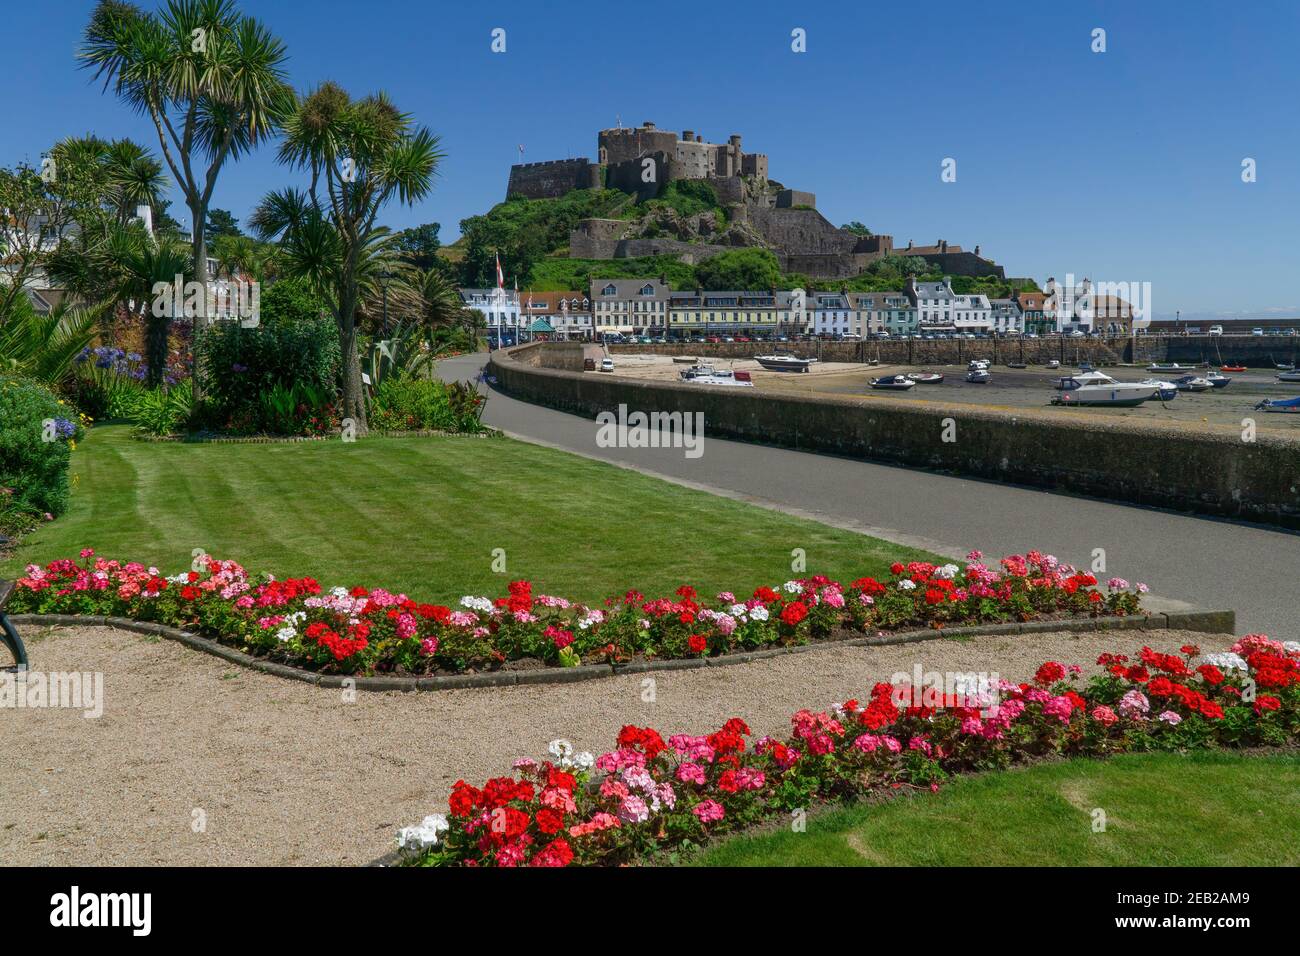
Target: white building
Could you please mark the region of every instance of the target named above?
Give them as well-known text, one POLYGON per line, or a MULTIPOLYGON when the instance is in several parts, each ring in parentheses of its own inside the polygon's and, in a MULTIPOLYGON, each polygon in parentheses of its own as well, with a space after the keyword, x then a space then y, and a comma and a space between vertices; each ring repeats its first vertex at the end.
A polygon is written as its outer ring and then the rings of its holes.
POLYGON ((808 307, 812 333, 821 336, 840 336, 853 335, 862 337, 862 326, 859 312, 855 310, 846 294, 837 292, 814 292, 808 294, 808 307))
POLYGON ((1019 334, 1024 331, 1023 326, 1023 316, 1019 304, 1014 298, 990 299, 992 328, 995 333, 1003 335, 1012 334, 1019 334))
POLYGON ((591 304, 587 295, 577 291, 543 292, 528 291, 521 295, 521 312, 524 326, 531 337, 543 333, 553 340, 590 340, 594 337, 591 304))
POLYGON ((521 319, 519 296, 517 291, 498 287, 489 289, 461 289, 460 293, 464 306, 483 313, 489 340, 499 343, 504 338, 518 342, 521 319))
POLYGON ((952 302, 953 324, 959 333, 988 333, 991 329, 991 305, 987 296, 980 294, 956 295, 952 302))
POLYGON ((955 329, 954 304, 957 297, 952 289, 950 280, 946 278, 941 281, 918 282, 914 279, 909 279, 906 291, 908 298, 916 310, 919 328, 922 332, 935 329, 950 330, 955 329))

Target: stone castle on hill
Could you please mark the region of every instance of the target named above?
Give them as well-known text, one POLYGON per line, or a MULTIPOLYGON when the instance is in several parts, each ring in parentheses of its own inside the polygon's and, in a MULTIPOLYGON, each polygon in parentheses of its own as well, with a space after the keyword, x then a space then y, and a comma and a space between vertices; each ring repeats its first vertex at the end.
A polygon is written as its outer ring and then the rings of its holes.
POLYGON ((895 248, 891 235, 864 236, 836 227, 817 211, 814 193, 786 188, 768 177, 768 155, 743 151, 741 135, 732 134, 726 143, 709 143, 691 129, 678 133, 659 129, 649 121, 638 127, 602 129, 597 136, 597 160, 573 159, 512 165, 506 195, 533 199, 559 198, 576 189, 616 189, 644 200, 656 197, 662 186, 675 180, 700 180, 712 186, 727 215, 723 223, 712 212, 686 217, 662 211, 641 220, 588 219, 579 221, 570 234, 570 255, 576 258, 609 259, 671 254, 690 264, 733 248, 755 246, 769 249, 777 256, 783 270, 821 278, 847 278, 857 275, 873 261, 888 255, 919 255, 944 274, 1005 276, 1002 267, 981 256, 978 245, 972 253, 940 239, 935 245, 895 248))

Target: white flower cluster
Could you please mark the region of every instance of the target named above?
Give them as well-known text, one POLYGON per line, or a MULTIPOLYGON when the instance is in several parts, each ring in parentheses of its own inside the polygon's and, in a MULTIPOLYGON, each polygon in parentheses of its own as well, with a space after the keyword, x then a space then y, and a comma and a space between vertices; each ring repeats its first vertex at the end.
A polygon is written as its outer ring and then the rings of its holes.
POLYGON ((1232 652, 1216 652, 1203 654, 1200 659, 1200 664, 1210 664, 1222 670, 1234 669, 1248 672, 1248 666, 1245 660, 1237 654, 1232 652))
POLYGON ((904 578, 898 582, 898 588, 900 589, 909 591, 915 589, 916 585, 911 579, 904 578))
POLYGON ((578 629, 585 630, 604 621, 604 613, 598 609, 594 609, 587 612, 577 623, 578 629))
POLYGON ((934 576, 946 580, 953 580, 960 570, 957 564, 949 563, 936 568, 934 572, 934 576))
POLYGON ((399 829, 396 840, 399 850, 410 852, 417 852, 436 846, 442 833, 447 832, 449 827, 446 817, 441 814, 430 814, 419 825, 399 829))
POLYGON ((478 611, 491 613, 494 607, 492 602, 489 598, 466 595, 460 599, 459 604, 463 607, 478 611))
POLYGON ((557 739, 550 742, 547 749, 561 769, 569 769, 588 770, 595 764, 595 758, 591 753, 586 751, 576 752, 572 744, 567 739, 557 739))
POLYGON ((797 581, 787 581, 781 588, 786 592, 792 594, 800 594, 803 590, 803 586, 797 581))
POLYGON ((305 611, 298 611, 286 616, 283 625, 276 632, 277 639, 282 642, 288 642, 298 635, 297 627, 307 616, 305 611))

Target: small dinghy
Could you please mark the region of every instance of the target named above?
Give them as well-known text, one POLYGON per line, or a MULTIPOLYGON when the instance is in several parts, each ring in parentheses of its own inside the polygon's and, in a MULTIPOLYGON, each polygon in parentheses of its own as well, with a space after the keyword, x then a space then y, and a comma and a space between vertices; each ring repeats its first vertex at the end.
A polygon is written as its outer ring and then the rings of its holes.
POLYGON ((983 370, 987 371, 991 364, 986 360, 971 360, 968 365, 968 371, 976 371, 983 370))
POLYGON ((916 383, 906 375, 896 375, 881 377, 870 381, 871 389, 904 391, 915 387, 916 383))
POLYGON ((1194 370, 1194 366, 1186 366, 1176 363, 1153 363, 1147 367, 1147 371, 1166 374, 1172 374, 1189 373, 1194 370))
POLYGON ((1177 379, 1173 382, 1179 391, 1202 392, 1206 391, 1212 388, 1211 383, 1206 379, 1200 376, 1188 374, 1177 379))
POLYGON ((1300 371, 1283 371, 1276 376, 1276 380, 1279 382, 1293 383, 1300 382, 1300 371))
POLYGON ((1247 371, 1246 367, 1242 365, 1222 365, 1219 370, 1226 373, 1231 372, 1238 373, 1247 371))
POLYGON ((1296 371, 1295 365, 1291 364, 1275 363, 1275 369, 1279 371, 1288 372, 1296 371))
POLYGON ((917 384, 941 384, 944 380, 944 375, 940 373, 926 372, 911 373, 906 376, 917 384))
POLYGON ((706 364, 700 364, 681 372, 680 377, 683 382, 693 384, 738 387, 755 387, 748 372, 734 372, 730 370, 721 370, 706 364))
POLYGON ((1211 385, 1214 389, 1221 389, 1226 387, 1233 379, 1220 373, 1212 371, 1204 377, 1211 385))
POLYGON ((1059 369, 1061 366, 1060 360, 1052 359, 1047 362, 1046 367, 1049 369, 1059 369))
POLYGON ((1024 369, 1028 368, 1027 363, 1021 362, 1008 362, 1006 365, 1007 368, 1012 369, 1024 369))
POLYGON ((672 360, 674 364, 693 366, 699 363, 698 357, 682 356, 674 356, 672 360))
POLYGON ((966 381, 971 383, 984 384, 988 383, 991 378, 989 371, 983 368, 969 370, 966 376, 966 381))
POLYGON ((1300 414, 1300 397, 1288 399, 1266 399, 1258 403, 1254 409, 1272 413, 1300 414))

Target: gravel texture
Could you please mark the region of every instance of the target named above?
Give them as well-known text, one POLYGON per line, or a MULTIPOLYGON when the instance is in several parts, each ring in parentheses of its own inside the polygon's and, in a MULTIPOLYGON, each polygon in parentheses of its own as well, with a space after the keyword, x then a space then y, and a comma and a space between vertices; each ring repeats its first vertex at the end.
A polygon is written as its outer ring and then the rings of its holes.
POLYGON ((78 709, 0 710, 0 865, 329 865, 366 863, 390 851, 395 830, 445 806, 445 794, 459 776, 474 782, 507 772, 516 756, 542 756, 549 741, 564 736, 580 749, 606 750, 623 723, 651 724, 662 732, 708 732, 731 715, 744 717, 756 734, 788 732, 788 716, 801 707, 826 707, 918 663, 926 670, 992 670, 1009 679, 1026 679, 1044 659, 1090 666, 1102 650, 1133 652, 1145 644, 1171 652, 1188 641, 1213 650, 1230 645, 1232 637, 1164 630, 984 637, 875 648, 833 647, 725 668, 635 674, 571 684, 414 693, 359 693, 348 703, 345 694, 248 671, 167 641, 101 627, 65 627, 25 633, 34 671, 103 673, 104 715, 87 720, 78 709))

